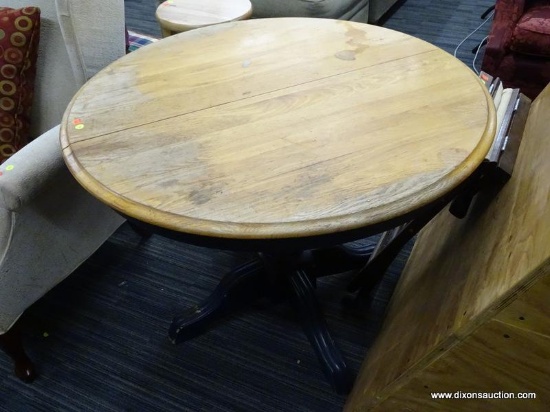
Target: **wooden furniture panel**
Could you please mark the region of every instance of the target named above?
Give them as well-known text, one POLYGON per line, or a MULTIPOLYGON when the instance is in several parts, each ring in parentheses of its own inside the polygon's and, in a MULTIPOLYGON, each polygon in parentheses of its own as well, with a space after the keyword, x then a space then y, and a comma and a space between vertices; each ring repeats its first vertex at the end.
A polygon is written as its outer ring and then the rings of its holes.
POLYGON ((550 337, 550 276, 546 276, 536 283, 536 287, 532 287, 518 297, 508 306, 499 313, 495 318, 500 321, 507 323, 516 327, 544 335, 550 337))
POLYGON ((500 411, 547 411, 550 393, 547 383, 547 378, 550 373, 550 362, 548 362, 548 347, 550 347, 550 337, 544 336, 492 320, 485 324, 415 376, 393 396, 374 409, 379 411, 400 410, 439 411, 473 411, 477 410, 500 411), (510 392, 537 393, 537 399, 454 399, 436 400, 430 395, 434 392, 449 392, 454 394, 459 391, 465 393, 495 393, 510 392))
MULTIPOLYGON (((482 393, 493 375, 503 375, 493 380, 502 386, 497 389, 509 392, 528 391, 527 384, 536 391, 542 404, 550 405, 550 394, 545 376, 536 368, 550 357, 549 332, 550 237, 550 142, 547 131, 550 108, 550 87, 547 87, 531 107, 512 179, 497 193, 483 193, 478 196, 468 216, 460 221, 444 210, 421 232, 392 299, 382 331, 368 354, 347 405, 347 410, 367 410, 380 406, 380 410, 425 410, 432 404, 423 385, 443 384, 447 378, 449 391, 462 390, 460 382, 471 382, 471 388, 482 393), (513 329, 521 345, 511 338, 502 346, 496 342, 502 338, 494 331, 513 329), (455 377, 439 375, 438 371, 451 366, 459 371, 455 377), (481 355, 492 343, 495 354, 490 359, 481 355)), ((456 406, 456 399, 440 403, 451 410, 456 406)), ((492 400, 479 403, 492 408, 492 400)))

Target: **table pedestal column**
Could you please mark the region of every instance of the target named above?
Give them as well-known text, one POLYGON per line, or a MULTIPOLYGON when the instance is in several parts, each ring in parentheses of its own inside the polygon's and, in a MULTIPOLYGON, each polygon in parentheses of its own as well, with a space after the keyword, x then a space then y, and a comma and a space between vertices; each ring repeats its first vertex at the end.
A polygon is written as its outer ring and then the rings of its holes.
MULTIPOLYGON (((346 394, 352 389, 354 374, 347 365, 343 356, 332 338, 315 295, 316 278, 330 274, 331 267, 323 264, 312 254, 305 252, 279 254, 261 253, 259 259, 245 263, 224 276, 214 291, 206 300, 182 314, 175 317, 170 327, 169 335, 173 343, 179 343, 194 337, 216 324, 224 313, 254 299, 265 297, 276 299, 283 298, 290 301, 300 320, 304 330, 316 353, 324 373, 337 393, 346 394)), ((342 258, 337 266, 341 272, 358 268, 359 260, 349 259, 345 252, 338 252, 338 248, 325 250, 325 254, 315 251, 318 256, 330 257, 332 263, 338 254, 342 258)))

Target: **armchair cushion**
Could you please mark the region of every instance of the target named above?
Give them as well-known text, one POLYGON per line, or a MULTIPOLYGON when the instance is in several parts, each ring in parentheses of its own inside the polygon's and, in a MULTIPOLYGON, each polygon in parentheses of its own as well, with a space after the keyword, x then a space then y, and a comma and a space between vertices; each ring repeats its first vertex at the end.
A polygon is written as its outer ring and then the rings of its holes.
POLYGON ((14 9, 2 7, 0 11, 0 164, 31 140, 29 135, 31 110, 34 86, 40 29, 40 9, 36 7, 27 7, 20 9, 14 9))
POLYGON ((541 5, 530 9, 521 17, 513 31, 510 47, 514 52, 532 55, 550 57, 550 5, 541 5))

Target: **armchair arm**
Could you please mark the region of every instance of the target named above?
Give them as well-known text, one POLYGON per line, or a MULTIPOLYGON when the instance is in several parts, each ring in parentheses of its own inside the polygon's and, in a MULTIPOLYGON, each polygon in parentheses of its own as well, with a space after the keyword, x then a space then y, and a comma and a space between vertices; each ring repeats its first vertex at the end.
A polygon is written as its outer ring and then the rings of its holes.
POLYGON ((0 207, 10 211, 16 211, 25 203, 55 183, 55 177, 66 168, 62 155, 59 140, 59 126, 55 126, 25 146, 12 156, 0 166, 0 207))
POLYGON ((63 160, 59 140, 59 126, 56 126, 21 149, 0 167, 1 174, 0 179, 0 334, 6 332, 22 313, 39 298, 71 273, 97 249, 124 221, 120 216, 86 192, 71 175, 63 160))
POLYGON ((510 44, 513 31, 516 24, 519 20, 524 10, 526 0, 498 0, 495 5, 495 12, 485 52, 482 69, 490 74, 497 73, 501 62, 510 44))

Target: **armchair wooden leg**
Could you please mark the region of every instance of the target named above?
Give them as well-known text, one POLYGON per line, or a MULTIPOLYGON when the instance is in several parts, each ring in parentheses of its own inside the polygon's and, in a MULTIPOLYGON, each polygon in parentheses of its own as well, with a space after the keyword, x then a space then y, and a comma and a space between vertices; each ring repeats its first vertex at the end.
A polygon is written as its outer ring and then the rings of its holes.
POLYGON ((5 333, 0 336, 0 348, 13 360, 15 375, 23 381, 29 383, 37 377, 34 366, 24 350, 22 340, 20 329, 18 323, 17 323, 5 333))

